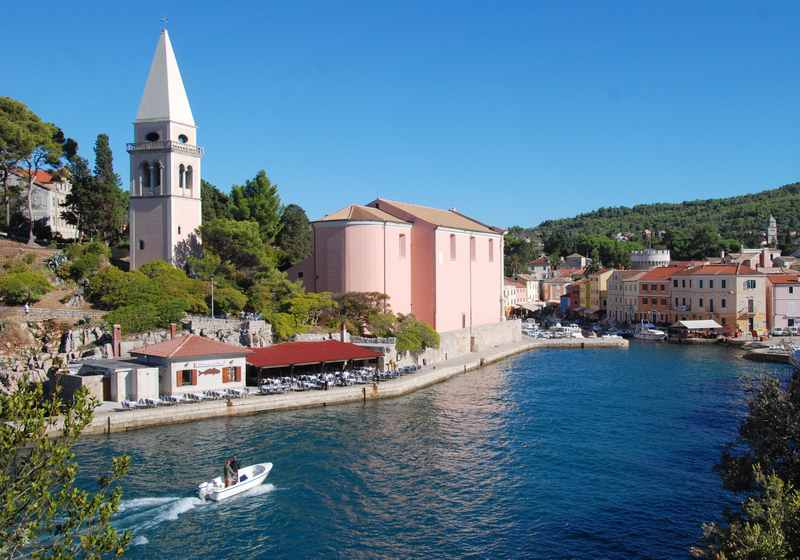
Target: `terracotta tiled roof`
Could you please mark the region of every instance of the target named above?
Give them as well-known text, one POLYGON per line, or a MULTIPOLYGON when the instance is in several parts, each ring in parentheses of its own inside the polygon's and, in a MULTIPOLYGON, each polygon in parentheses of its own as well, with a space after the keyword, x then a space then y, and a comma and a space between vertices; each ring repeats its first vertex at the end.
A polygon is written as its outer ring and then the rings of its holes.
POLYGON ((697 266, 693 266, 685 269, 674 274, 676 276, 705 275, 737 275, 741 276, 746 275, 764 275, 748 266, 741 264, 732 263, 730 264, 708 264, 697 266))
POLYGON ((360 205, 350 205, 342 209, 321 218, 318 222, 335 221, 371 221, 397 223, 409 223, 379 209, 360 205))
POLYGON ((542 256, 530 262, 531 267, 532 266, 536 266, 549 265, 549 261, 548 257, 544 256, 542 256))
POLYGON ((768 274, 767 276, 769 280, 772 284, 796 284, 800 283, 800 275, 796 274, 788 273, 780 273, 776 274, 768 274))
POLYGON ((232 345, 217 341, 197 335, 189 334, 165 341, 157 344, 146 346, 132 350, 130 354, 168 358, 186 358, 219 355, 236 355, 240 356, 250 353, 251 349, 232 345))
MULTIPOLYGON (((45 184, 52 182, 53 178, 53 174, 43 170, 39 170, 34 173, 34 180, 36 183, 45 184)), ((29 174, 28 171, 22 168, 14 168, 13 173, 20 177, 27 178, 29 174)))
POLYGON ((649 270, 639 279, 645 281, 656 281, 669 279, 674 274, 688 268, 689 265, 670 265, 672 266, 661 267, 657 267, 649 270))
POLYGON ((323 341, 299 342, 290 342, 257 349, 253 350, 247 357, 248 364, 258 367, 282 367, 294 365, 312 364, 326 362, 338 362, 348 360, 355 360, 374 359, 383 356, 383 354, 354 344, 331 340, 323 341))
POLYGON ((438 226, 477 232, 488 233, 497 235, 498 231, 480 222, 455 211, 443 210, 420 205, 401 202, 379 198, 369 204, 368 206, 385 209, 390 212, 391 208, 387 205, 393 206, 425 222, 438 226), (381 207, 382 203, 388 204, 381 207))

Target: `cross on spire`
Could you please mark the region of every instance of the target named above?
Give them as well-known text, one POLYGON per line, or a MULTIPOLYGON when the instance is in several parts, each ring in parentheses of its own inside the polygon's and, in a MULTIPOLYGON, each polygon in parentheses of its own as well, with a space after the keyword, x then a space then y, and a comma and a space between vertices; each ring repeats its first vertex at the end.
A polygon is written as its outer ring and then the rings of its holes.
POLYGON ((162 16, 160 19, 162 23, 162 29, 166 29, 167 27, 168 21, 168 17, 166 16, 162 16))

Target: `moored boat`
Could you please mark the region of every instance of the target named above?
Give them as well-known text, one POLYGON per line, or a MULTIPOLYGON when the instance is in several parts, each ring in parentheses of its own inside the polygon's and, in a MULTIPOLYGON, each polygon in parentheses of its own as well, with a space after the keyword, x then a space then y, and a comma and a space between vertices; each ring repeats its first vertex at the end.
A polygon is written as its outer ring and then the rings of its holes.
POLYGON ((225 486, 221 477, 217 477, 209 481, 201 483, 198 487, 198 496, 200 499, 218 501, 240 494, 259 485, 265 480, 272 468, 272 463, 263 463, 249 466, 238 470, 236 484, 225 486))
POLYGON ((654 327, 654 325, 643 323, 637 327, 633 334, 634 338, 641 340, 652 341, 663 341, 667 339, 667 333, 654 327))

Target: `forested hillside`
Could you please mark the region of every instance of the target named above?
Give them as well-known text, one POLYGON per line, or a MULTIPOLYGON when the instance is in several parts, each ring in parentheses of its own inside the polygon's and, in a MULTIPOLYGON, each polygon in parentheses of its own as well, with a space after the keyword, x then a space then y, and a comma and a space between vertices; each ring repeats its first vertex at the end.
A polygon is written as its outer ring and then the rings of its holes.
POLYGON ((793 183, 782 187, 748 195, 726 198, 690 201, 679 203, 664 203, 646 204, 629 207, 615 207, 603 208, 571 218, 544 221, 538 226, 526 231, 545 241, 554 235, 594 235, 613 236, 618 233, 631 234, 639 238, 646 228, 654 232, 689 230, 700 224, 713 226, 723 238, 736 240, 747 246, 757 245, 761 240, 770 214, 775 215, 782 238, 791 231, 800 230, 800 183, 793 183))
POLYGON ((737 251, 743 246, 756 248, 764 242, 770 214, 776 218, 778 229, 777 245, 783 252, 792 252, 798 249, 800 225, 800 183, 793 183, 782 187, 753 194, 727 198, 689 201, 680 203, 658 203, 624 207, 603 208, 571 218, 545 221, 533 228, 513 227, 509 229, 505 244, 506 274, 512 275, 527 269, 527 263, 542 253, 548 254, 554 264, 562 257, 574 252, 593 257, 596 266, 628 267, 630 251, 648 246, 670 248, 673 259, 682 260, 718 256, 721 251, 737 251))

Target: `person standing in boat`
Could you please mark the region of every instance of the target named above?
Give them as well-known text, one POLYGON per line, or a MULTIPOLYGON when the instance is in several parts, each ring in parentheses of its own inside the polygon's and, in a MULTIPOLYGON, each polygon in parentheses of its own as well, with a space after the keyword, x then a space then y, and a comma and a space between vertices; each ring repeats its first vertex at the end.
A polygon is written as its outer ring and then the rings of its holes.
POLYGON ((224 466, 224 478, 225 486, 227 487, 235 484, 238 476, 237 471, 234 467, 235 457, 231 457, 226 460, 224 466))

